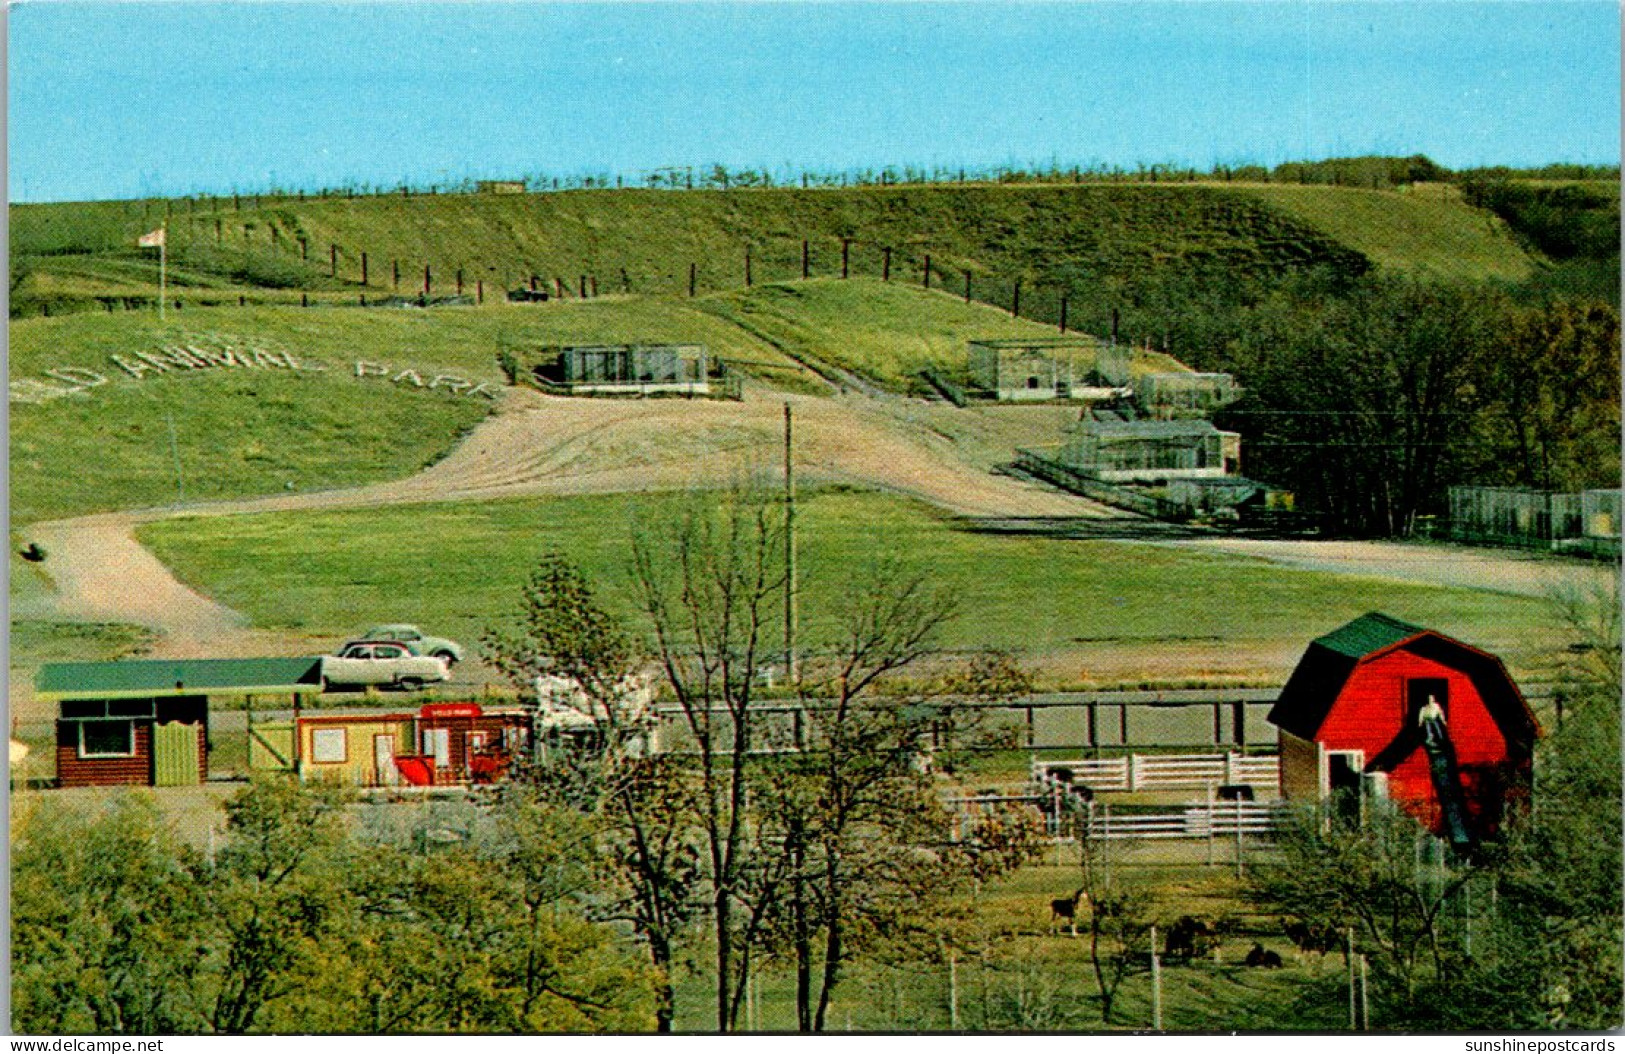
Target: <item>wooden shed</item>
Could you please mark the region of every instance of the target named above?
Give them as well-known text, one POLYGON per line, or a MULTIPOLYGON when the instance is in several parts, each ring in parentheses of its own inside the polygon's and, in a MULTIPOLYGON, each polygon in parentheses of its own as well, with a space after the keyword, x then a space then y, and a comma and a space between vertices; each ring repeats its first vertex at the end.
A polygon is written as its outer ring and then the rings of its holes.
POLYGON ((36 679, 36 698, 58 703, 56 747, 57 780, 61 786, 120 785, 174 786, 200 783, 208 777, 208 719, 210 699, 227 697, 312 695, 320 692, 320 658, 258 658, 55 663, 42 665, 36 679))
POLYGON ((414 712, 386 711, 371 709, 298 715, 295 721, 255 725, 252 731, 249 759, 254 770, 297 772, 302 780, 331 782, 362 787, 487 783, 499 780, 530 745, 535 721, 533 711, 522 707, 485 708, 474 702, 431 703, 414 712))
POLYGON ((1279 732, 1282 796, 1294 800, 1321 800, 1341 790, 1386 796, 1440 835, 1461 846, 1495 832, 1509 802, 1526 796, 1539 725, 1499 658, 1440 633, 1378 613, 1369 613, 1311 643, 1268 716, 1279 732))

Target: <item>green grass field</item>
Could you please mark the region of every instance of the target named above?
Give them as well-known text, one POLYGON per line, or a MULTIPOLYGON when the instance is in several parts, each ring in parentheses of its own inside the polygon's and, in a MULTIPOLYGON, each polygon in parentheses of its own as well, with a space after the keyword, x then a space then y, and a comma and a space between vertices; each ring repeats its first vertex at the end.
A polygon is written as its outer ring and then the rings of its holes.
MULTIPOLYGON (((1060 683, 1087 683, 1090 657, 1112 649, 1136 650, 1150 659, 1188 649, 1187 640, 1210 641, 1214 649, 1275 650, 1294 658, 1307 639, 1369 610, 1382 610, 1505 653, 1513 664, 1534 660, 1549 638, 1539 602, 1469 590, 1439 588, 1280 568, 1263 562, 1140 544, 991 536, 957 530, 951 520, 916 502, 876 494, 824 491, 805 500, 800 513, 805 625, 814 637, 835 589, 883 553, 928 570, 960 597, 962 614, 944 642, 952 649, 1008 648, 1039 664, 1060 683)), ((608 605, 632 617, 627 523, 658 508, 658 497, 618 495, 160 521, 141 527, 140 537, 184 580, 267 627, 341 636, 385 619, 417 621, 469 642, 512 609, 519 585, 536 559, 551 548, 564 551, 601 584, 608 605)), ((1259 677, 1284 677, 1289 668, 1255 670, 1259 677)), ((1198 661, 1184 676, 1201 673, 1198 661)))

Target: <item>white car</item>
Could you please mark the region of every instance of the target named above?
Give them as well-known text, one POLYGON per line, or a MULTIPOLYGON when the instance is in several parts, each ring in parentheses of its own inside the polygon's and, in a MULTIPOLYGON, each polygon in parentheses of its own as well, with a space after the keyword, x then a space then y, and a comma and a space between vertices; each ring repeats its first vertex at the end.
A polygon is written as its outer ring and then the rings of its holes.
POLYGON ((406 644, 390 641, 354 641, 345 645, 336 655, 324 656, 322 663, 322 678, 324 690, 333 685, 387 685, 409 690, 420 688, 425 684, 446 681, 449 677, 448 665, 442 658, 414 654, 406 644))

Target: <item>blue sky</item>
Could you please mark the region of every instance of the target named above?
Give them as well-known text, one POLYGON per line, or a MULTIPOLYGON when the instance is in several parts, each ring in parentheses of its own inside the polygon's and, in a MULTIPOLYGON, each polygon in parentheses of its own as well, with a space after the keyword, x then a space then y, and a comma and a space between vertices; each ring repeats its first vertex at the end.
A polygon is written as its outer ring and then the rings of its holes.
POLYGON ((1620 12, 1610 0, 1369 2, 991 3, 326 4, 78 3, 38 0, 10 8, 8 152, 11 200, 55 200, 538 174, 639 173, 662 166, 723 164, 785 171, 915 165, 1265 163, 1366 153, 1427 154, 1450 167, 1619 162, 1620 12))

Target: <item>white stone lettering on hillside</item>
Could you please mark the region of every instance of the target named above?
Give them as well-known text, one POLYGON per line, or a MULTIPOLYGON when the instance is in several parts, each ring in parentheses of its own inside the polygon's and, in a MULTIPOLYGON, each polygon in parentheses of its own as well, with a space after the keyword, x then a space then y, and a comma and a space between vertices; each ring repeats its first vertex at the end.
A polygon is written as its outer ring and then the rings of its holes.
MULTIPOLYGON (((325 372, 329 365, 317 359, 302 357, 260 339, 216 333, 189 334, 152 350, 136 349, 107 355, 114 377, 83 366, 61 365, 42 370, 42 377, 20 377, 9 380, 9 402, 15 404, 40 404, 79 395, 108 384, 111 379, 144 382, 197 370, 237 369, 283 371, 296 373, 325 372)), ((397 384, 424 390, 439 390, 453 397, 496 399, 501 387, 448 374, 437 374, 412 366, 397 367, 388 364, 356 359, 353 372, 356 379, 378 378, 397 384)))

